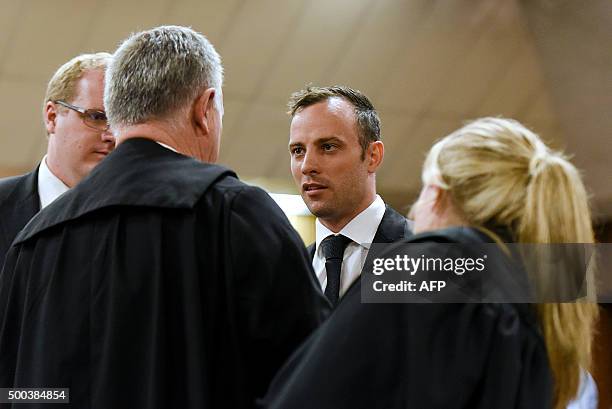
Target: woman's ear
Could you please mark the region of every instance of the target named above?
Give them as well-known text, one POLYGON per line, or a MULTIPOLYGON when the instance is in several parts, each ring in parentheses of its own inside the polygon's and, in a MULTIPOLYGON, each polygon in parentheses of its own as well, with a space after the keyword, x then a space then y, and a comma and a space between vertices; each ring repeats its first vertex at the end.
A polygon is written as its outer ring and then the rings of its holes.
POLYGON ((432 184, 428 184, 423 188, 422 194, 423 200, 429 203, 433 203, 434 206, 438 205, 440 199, 443 193, 442 189, 437 186, 432 184))
POLYGON ((431 211, 440 216, 444 214, 448 209, 451 204, 450 199, 449 192, 436 185, 431 184, 425 186, 422 192, 422 200, 430 207, 431 211))
POLYGON ((440 186, 433 185, 432 188, 434 191, 434 202, 433 207, 435 211, 441 214, 445 212, 452 204, 450 197, 450 193, 446 190, 439 187, 440 186))
POLYGON ((439 190, 438 197, 436 201, 434 210, 439 217, 444 220, 446 225, 450 226, 467 225, 469 224, 460 209, 457 207, 450 191, 444 189, 438 188, 439 190))

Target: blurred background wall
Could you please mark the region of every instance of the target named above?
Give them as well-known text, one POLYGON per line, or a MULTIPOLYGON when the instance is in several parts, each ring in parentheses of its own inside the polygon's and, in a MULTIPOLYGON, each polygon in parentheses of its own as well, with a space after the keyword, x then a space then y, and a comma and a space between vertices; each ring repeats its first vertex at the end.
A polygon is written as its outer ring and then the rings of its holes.
POLYGON ((612 103, 612 52, 612 9, 610 0, 573 1, 569 0, 253 0, 150 0, 146 1, 94 0, 0 0, 0 175, 18 174, 34 167, 45 152, 46 142, 41 120, 41 108, 46 82, 57 67, 78 53, 113 50, 129 33, 162 24, 189 25, 207 35, 222 55, 226 71, 224 131, 221 162, 237 170, 242 179, 251 180, 277 193, 296 193, 289 174, 287 99, 290 93, 310 83, 319 85, 344 84, 360 89, 370 97, 381 114, 387 156, 378 176, 378 187, 385 200, 405 212, 420 188, 420 169, 425 152, 436 139, 461 126, 464 121, 487 115, 509 116, 524 122, 556 147, 566 149, 584 172, 592 196, 598 222, 612 219, 612 115, 608 114, 612 103))

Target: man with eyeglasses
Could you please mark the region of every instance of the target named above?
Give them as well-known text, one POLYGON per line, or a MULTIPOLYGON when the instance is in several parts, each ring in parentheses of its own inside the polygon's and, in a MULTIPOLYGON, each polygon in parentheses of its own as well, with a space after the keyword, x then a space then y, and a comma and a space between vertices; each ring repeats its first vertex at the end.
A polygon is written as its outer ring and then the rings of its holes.
POLYGON ((43 107, 43 119, 48 137, 47 153, 37 168, 30 173, 20 176, 0 179, 0 268, 11 244, 16 235, 35 214, 81 180, 105 157, 114 149, 115 140, 109 129, 103 104, 104 81, 105 69, 111 58, 109 53, 81 54, 61 66, 49 81, 43 107))

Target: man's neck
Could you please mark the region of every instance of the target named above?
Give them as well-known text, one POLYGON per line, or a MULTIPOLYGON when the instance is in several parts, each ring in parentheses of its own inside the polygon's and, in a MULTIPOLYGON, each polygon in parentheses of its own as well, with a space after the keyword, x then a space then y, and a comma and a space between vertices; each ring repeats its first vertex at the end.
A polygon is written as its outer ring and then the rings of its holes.
POLYGON ((376 192, 371 197, 371 199, 363 200, 360 206, 354 208, 352 212, 335 218, 318 218, 321 224, 327 228, 334 233, 338 233, 349 223, 357 216, 371 205, 376 199, 376 192))
POLYGON ((144 124, 139 124, 122 128, 119 131, 117 137, 117 145, 129 139, 136 138, 143 138, 152 140, 158 142, 167 146, 178 152, 183 153, 180 147, 179 139, 165 127, 155 123, 148 123, 144 124))
POLYGON ((76 185, 79 181, 73 181, 73 179, 67 175, 63 173, 61 167, 53 158, 54 156, 48 152, 44 159, 47 168, 51 174, 69 188, 71 188, 76 185))
POLYGON ((159 122, 152 122, 141 124, 125 127, 119 130, 117 137, 117 146, 126 140, 134 138, 143 138, 152 140, 161 144, 173 150, 186 156, 192 157, 199 160, 205 160, 206 156, 203 147, 198 145, 198 138, 186 137, 182 131, 178 130, 170 130, 169 127, 159 122))
POLYGON ((49 167, 47 163, 47 156, 46 154, 41 163, 38 172, 38 178, 37 182, 38 186, 38 193, 41 209, 52 203, 55 199, 68 190, 69 188, 49 167))

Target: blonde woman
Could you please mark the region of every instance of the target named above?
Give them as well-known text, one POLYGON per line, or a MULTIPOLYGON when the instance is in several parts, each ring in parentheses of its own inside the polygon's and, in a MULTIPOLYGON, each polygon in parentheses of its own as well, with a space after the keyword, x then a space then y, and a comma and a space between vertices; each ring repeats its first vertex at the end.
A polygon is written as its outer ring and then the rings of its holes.
MULTIPOLYGON (((276 377, 262 403, 271 408, 442 408, 535 408, 564 408, 577 395, 582 369, 590 366, 592 330, 597 316, 597 305, 586 302, 547 304, 367 304, 361 302, 360 291, 353 291, 354 296, 343 301, 329 318, 290 359, 276 377)), ((441 243, 492 243, 504 241, 523 243, 592 243, 594 239, 585 189, 577 170, 564 156, 548 148, 538 136, 513 119, 483 118, 470 123, 436 143, 427 156, 423 170, 423 189, 413 211, 416 235, 406 242, 427 243, 433 248, 441 243)))

